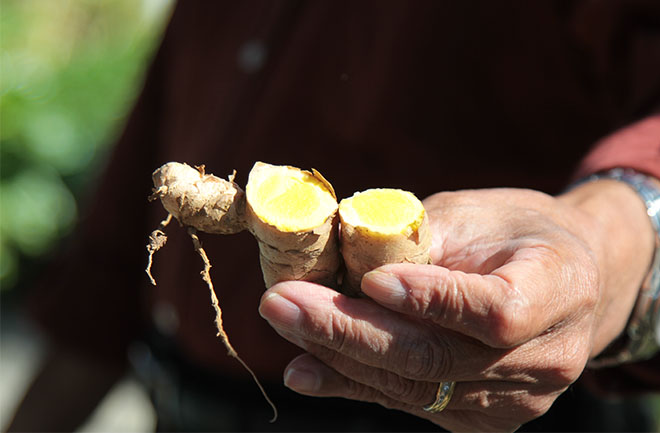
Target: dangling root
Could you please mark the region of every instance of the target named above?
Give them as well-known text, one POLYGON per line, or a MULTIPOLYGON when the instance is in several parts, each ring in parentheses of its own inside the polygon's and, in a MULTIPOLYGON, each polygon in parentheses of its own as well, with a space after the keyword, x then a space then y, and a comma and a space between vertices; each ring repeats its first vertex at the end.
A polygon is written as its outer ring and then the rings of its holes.
POLYGON ((228 336, 224 330, 222 319, 222 313, 217 296, 214 289, 210 275, 210 271, 211 265, 206 253, 202 246, 194 227, 188 227, 187 231, 191 238, 194 246, 195 251, 199 254, 204 264, 204 268, 201 272, 202 278, 206 283, 210 291, 211 301, 216 314, 215 321, 217 329, 217 335, 221 340, 227 349, 229 355, 235 358, 250 374, 266 400, 273 410, 273 417, 270 422, 275 422, 278 416, 278 412, 276 407, 272 401, 268 396, 264 388, 253 371, 239 356, 229 341, 228 336))
POLYGON ((151 270, 153 258, 153 254, 165 245, 167 241, 167 237, 164 232, 165 227, 169 224, 172 218, 172 214, 168 214, 168 215, 164 220, 160 222, 158 228, 151 233, 149 237, 149 242, 147 246, 148 253, 148 264, 145 270, 152 284, 156 287, 156 282, 151 273, 151 270))

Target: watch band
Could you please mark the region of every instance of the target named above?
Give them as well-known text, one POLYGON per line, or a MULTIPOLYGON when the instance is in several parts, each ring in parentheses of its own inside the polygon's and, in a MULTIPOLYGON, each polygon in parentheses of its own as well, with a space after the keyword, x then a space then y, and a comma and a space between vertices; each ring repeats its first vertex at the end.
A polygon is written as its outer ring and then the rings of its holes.
POLYGON ((655 249, 650 270, 643 283, 625 330, 621 336, 616 340, 602 353, 587 363, 588 368, 597 368, 610 367, 626 363, 645 360, 654 356, 660 349, 660 189, 645 175, 630 169, 616 168, 605 172, 597 173, 577 182, 574 186, 586 182, 602 179, 611 179, 625 183, 635 190, 645 204, 649 218, 655 231, 655 249))

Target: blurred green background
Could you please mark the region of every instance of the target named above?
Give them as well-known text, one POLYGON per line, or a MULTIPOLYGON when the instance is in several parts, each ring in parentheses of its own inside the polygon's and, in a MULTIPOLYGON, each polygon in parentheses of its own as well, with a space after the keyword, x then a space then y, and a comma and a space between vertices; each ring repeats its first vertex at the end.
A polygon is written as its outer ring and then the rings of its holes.
POLYGON ((5 300, 29 283, 58 242, 71 231, 78 217, 77 200, 84 195, 104 161, 104 157, 121 129, 141 85, 144 72, 159 41, 172 8, 171 0, 0 0, 0 289, 5 300))

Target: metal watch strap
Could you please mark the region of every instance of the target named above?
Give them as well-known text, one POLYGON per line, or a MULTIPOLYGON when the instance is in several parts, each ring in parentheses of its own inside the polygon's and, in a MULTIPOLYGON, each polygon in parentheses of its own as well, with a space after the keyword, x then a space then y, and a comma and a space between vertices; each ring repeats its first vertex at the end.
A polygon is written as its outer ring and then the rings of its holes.
POLYGON ((602 353, 588 363, 588 368, 596 368, 609 367, 648 359, 655 355, 660 349, 660 189, 645 175, 630 169, 616 168, 608 171, 592 175, 575 184, 603 179, 610 179, 620 181, 625 183, 635 190, 645 204, 649 218, 655 231, 655 249, 650 270, 641 287, 634 307, 624 333, 602 353))

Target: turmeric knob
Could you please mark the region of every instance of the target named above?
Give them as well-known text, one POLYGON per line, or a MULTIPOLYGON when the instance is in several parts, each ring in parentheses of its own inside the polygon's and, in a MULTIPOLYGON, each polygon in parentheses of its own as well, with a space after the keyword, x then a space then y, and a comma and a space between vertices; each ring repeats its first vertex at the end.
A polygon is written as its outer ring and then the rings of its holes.
POLYGON ((231 234, 239 232, 245 229, 244 211, 245 199, 243 190, 233 181, 234 175, 230 175, 228 181, 204 172, 204 166, 192 167, 184 163, 168 162, 153 172, 152 177, 154 188, 152 199, 160 198, 164 208, 184 226, 189 226, 204 232, 218 234, 231 234))
POLYGON ((362 275, 382 265, 392 263, 409 263, 426 264, 430 262, 431 236, 425 210, 421 202, 412 193, 398 189, 386 189, 369 189, 342 200, 339 205, 339 214, 341 222, 341 250, 346 266, 346 274, 343 281, 342 291, 349 296, 359 296, 361 292, 360 287, 362 275))
POLYGON ((258 241, 262 271, 266 288, 278 282, 289 280, 302 280, 314 282, 336 288, 336 275, 340 262, 339 251, 337 243, 338 219, 336 215, 338 206, 334 191, 329 183, 316 171, 311 172, 288 166, 278 166, 257 162, 251 170, 246 188, 247 206, 246 215, 248 228, 258 241))

